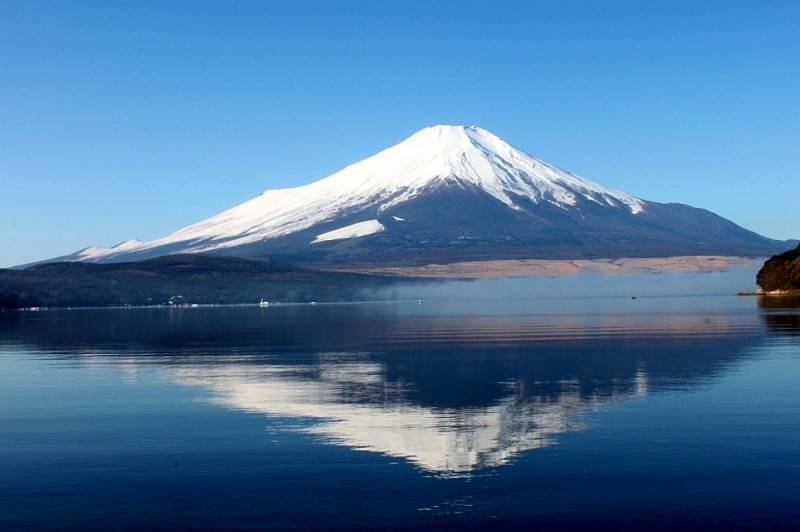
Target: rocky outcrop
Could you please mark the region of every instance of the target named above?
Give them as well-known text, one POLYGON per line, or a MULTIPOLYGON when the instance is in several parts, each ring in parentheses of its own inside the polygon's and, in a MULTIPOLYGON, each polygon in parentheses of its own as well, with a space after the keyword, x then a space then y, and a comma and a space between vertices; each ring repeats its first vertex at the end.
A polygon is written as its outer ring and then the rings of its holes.
POLYGON ((774 256, 767 260, 764 265, 758 273, 756 279, 757 284, 766 292, 781 291, 789 292, 800 291, 800 245, 796 248, 774 256))

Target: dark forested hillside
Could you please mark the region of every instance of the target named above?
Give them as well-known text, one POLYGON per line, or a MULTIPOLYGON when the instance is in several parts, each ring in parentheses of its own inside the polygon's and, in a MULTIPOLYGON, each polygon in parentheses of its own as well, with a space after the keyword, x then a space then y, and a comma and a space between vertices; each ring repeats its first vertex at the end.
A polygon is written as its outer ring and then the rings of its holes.
POLYGON ((758 285, 764 290, 769 291, 778 290, 787 291, 800 290, 800 244, 794 249, 772 257, 766 261, 764 265, 758 273, 756 280, 758 285))
POLYGON ((366 298, 369 290, 382 288, 402 280, 394 278, 312 270, 274 262, 202 255, 172 255, 145 261, 107 264, 68 262, 42 264, 22 270, 0 270, 0 308, 108 306, 130 305, 179 304, 219 304, 256 303, 263 299, 274 301, 344 301, 366 298))

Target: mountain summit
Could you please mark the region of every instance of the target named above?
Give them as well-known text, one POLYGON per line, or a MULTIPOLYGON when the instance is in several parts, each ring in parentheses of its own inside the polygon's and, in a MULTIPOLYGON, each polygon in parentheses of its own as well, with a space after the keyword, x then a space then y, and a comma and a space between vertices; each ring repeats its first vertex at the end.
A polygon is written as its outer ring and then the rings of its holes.
POLYGON ((504 258, 562 258, 631 257, 710 254, 755 255, 772 254, 778 244, 704 210, 677 204, 662 204, 646 201, 566 172, 523 152, 479 127, 437 126, 423 129, 402 142, 319 181, 297 188, 269 190, 249 201, 162 238, 150 241, 129 240, 111 248, 88 248, 59 260, 110 262, 134 260, 174 253, 209 253, 313 264, 363 265, 402 265, 504 258))

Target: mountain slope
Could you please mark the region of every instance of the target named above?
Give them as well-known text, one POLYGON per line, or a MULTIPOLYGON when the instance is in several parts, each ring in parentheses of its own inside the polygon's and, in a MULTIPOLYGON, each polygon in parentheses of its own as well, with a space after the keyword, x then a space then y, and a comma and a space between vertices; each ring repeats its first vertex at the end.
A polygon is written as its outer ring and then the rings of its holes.
POLYGON ((144 242, 132 240, 111 248, 89 248, 58 260, 109 262, 147 258, 173 253, 210 253, 315 264, 401 264, 508 258, 567 258, 709 254, 772 254, 777 243, 745 230, 709 212, 682 205, 667 205, 649 202, 578 177, 528 155, 482 129, 474 127, 438 126, 424 129, 399 144, 314 183, 291 189, 269 190, 247 202, 160 239, 144 242))

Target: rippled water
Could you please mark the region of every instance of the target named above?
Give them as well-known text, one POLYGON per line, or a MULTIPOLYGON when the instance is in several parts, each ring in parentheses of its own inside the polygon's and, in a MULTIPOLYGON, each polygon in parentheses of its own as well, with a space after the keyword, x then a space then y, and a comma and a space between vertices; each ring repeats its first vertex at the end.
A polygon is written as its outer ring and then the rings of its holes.
POLYGON ((758 300, 693 289, 678 297, 664 295, 664 281, 709 287, 709 277, 644 277, 617 283, 595 298, 570 292, 570 280, 547 280, 563 297, 537 292, 544 281, 519 281, 501 297, 490 298, 492 284, 431 288, 422 302, 210 308, 70 310, 0 313, 0 524, 1 528, 188 528, 192 529, 477 527, 510 528, 800 528, 800 311, 792 300, 758 300), (620 293, 620 286, 636 287, 636 296, 620 293))

